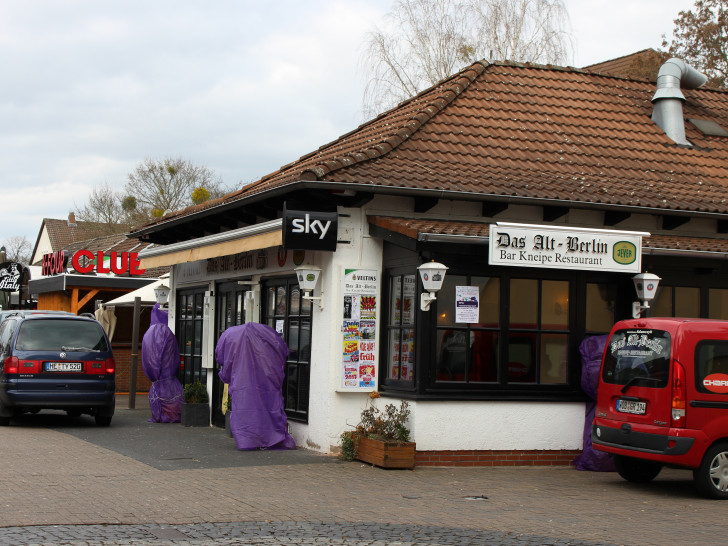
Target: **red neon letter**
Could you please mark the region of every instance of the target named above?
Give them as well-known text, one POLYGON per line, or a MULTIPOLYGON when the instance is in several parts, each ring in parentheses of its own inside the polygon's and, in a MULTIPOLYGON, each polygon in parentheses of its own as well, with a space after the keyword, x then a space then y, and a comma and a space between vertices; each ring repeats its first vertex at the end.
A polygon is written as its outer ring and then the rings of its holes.
POLYGON ((81 273, 90 273, 93 269, 93 265, 92 261, 93 257, 93 253, 88 250, 80 250, 75 253, 72 260, 72 264, 75 270, 81 273), (88 265, 84 266, 81 265, 80 260, 82 257, 86 257, 89 261, 88 260, 88 265))

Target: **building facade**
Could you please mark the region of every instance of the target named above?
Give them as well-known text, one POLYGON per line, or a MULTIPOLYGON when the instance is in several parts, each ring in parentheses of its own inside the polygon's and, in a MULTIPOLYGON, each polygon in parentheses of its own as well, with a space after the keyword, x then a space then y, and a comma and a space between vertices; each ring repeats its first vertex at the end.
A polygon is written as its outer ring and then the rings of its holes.
POLYGON ((661 97, 652 83, 570 69, 526 65, 476 63, 400 106, 259 181, 221 199, 165 216, 131 235, 151 244, 140 254, 143 267, 170 266, 173 295, 169 318, 184 357, 183 382, 200 377, 212 393, 213 423, 219 424, 222 391, 214 358, 215 341, 226 327, 252 320, 266 323, 280 332, 290 347, 283 396, 293 437, 300 446, 324 452, 336 452, 340 434, 355 424, 371 390, 379 390, 385 403, 408 399, 412 410, 410 422, 419 464, 567 464, 581 449, 587 398, 582 388, 582 342, 607 333, 614 322, 632 315, 634 273, 650 271, 663 279, 650 314, 728 318, 726 162, 728 140, 717 130, 728 125, 728 95, 713 89, 686 89, 679 100, 684 137, 680 143, 650 116, 661 97), (427 311, 421 307, 422 281, 417 268, 432 261, 446 265, 444 284, 427 311), (297 280, 304 265, 321 270, 314 292, 304 294, 297 280))

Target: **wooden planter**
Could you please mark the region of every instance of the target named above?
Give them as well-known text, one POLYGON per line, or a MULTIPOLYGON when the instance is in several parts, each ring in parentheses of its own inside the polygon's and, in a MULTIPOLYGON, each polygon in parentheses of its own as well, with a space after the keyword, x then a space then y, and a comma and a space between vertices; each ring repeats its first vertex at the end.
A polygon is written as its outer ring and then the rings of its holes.
POLYGON ((412 469, 415 465, 415 450, 416 444, 412 442, 398 442, 377 440, 363 437, 359 437, 357 451, 357 459, 383 468, 406 469, 412 469))
POLYGON ((208 403, 183 403, 181 410, 181 425, 188 427, 210 427, 210 409, 208 403))

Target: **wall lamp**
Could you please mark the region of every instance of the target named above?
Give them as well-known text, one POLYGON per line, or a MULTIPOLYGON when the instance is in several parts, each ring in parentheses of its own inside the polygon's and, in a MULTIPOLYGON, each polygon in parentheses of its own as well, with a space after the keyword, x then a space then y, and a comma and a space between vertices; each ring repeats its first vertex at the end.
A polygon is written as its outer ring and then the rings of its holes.
POLYGON ((309 265, 303 265, 296 268, 295 269, 296 274, 300 289, 304 292, 303 299, 308 300, 317 305, 321 311, 324 308, 323 291, 319 297, 313 297, 311 294, 315 288, 321 272, 321 268, 309 265))
POLYGON ((449 268, 444 265, 433 261, 423 264, 418 267, 422 281, 423 287, 427 292, 422 292, 420 300, 420 307, 422 311, 428 311, 432 302, 436 300, 436 293, 441 289, 447 269, 449 268))
POLYGON ((633 302, 632 313, 633 318, 637 319, 641 317, 641 312, 650 308, 649 302, 655 298, 657 289, 661 278, 651 273, 646 272, 635 275, 632 279, 634 283, 637 296, 640 301, 633 302))
POLYGON ((155 288, 154 289, 155 298, 157 303, 162 307, 167 304, 170 291, 169 287, 162 283, 155 288))

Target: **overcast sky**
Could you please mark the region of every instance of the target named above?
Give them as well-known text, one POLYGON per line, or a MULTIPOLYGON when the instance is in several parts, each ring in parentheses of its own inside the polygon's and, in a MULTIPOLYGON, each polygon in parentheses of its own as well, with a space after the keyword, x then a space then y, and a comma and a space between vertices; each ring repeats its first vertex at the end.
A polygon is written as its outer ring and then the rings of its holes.
MULTIPOLYGON (((252 182, 360 125, 363 84, 359 62, 365 36, 390 8, 391 0, 279 0, 272 2, 237 0, 1 0, 0 5, 0 186, 3 208, 0 218, 0 244, 15 235, 26 236, 33 246, 43 218, 64 218, 79 205, 84 204, 93 186, 108 183, 121 190, 128 175, 144 158, 182 157, 215 170, 229 186, 252 182)), ((567 0, 576 48, 572 66, 583 66, 661 45, 661 35, 672 31, 678 11, 691 8, 692 0, 567 0)))

